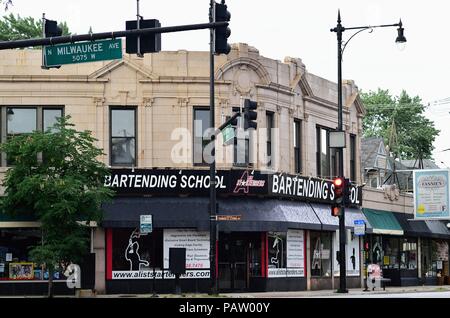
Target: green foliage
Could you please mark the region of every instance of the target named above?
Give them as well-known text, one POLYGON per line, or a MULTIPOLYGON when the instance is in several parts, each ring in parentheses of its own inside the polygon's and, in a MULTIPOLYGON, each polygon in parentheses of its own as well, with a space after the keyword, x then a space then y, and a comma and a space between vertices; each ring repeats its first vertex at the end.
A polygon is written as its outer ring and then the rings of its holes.
POLYGON ((424 116, 425 108, 419 96, 411 97, 404 91, 397 97, 392 96, 388 90, 383 90, 379 89, 375 92, 371 91, 367 93, 362 92, 361 97, 366 109, 367 113, 363 121, 364 137, 370 137, 375 136, 384 138, 385 143, 388 144, 390 139, 392 123, 395 122, 397 137, 397 142, 396 149, 394 149, 395 145, 391 145, 391 151, 399 154, 402 159, 416 159, 420 157, 424 159, 432 159, 433 143, 439 132, 435 127, 433 122, 428 119, 424 116))
MULTIPOLYGON (((40 38, 42 37, 42 20, 40 19, 36 20, 31 17, 27 17, 23 18, 19 15, 15 16, 15 15, 11 13, 8 15, 3 17, 0 21, 0 41, 8 41, 25 39, 40 38)), ((63 31, 63 35, 69 35, 69 29, 66 22, 59 23, 59 25, 63 31)))
POLYGON ((69 123, 70 116, 59 119, 56 125, 44 132, 37 132, 15 136, 0 146, 0 151, 4 152, 14 164, 6 173, 3 183, 5 190, 5 195, 0 202, 2 213, 17 214, 25 213, 35 215, 42 224, 43 244, 33 248, 31 254, 33 261, 40 264, 46 264, 49 269, 53 269, 56 264, 78 263, 88 250, 88 232, 86 227, 78 221, 93 221, 100 222, 102 214, 101 207, 102 202, 109 200, 113 195, 112 191, 104 186, 104 179, 109 173, 108 168, 101 162, 96 159, 103 154, 102 150, 94 146, 95 140, 89 131, 76 131, 71 123, 69 123))

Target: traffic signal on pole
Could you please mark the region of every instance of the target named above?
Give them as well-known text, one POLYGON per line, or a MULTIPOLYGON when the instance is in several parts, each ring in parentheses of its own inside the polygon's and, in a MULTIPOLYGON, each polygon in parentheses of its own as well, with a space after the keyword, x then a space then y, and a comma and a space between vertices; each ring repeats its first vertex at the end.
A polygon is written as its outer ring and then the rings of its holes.
MULTIPOLYGON (((151 33, 153 34, 140 35, 140 52, 138 52, 138 36, 126 36, 126 53, 130 54, 134 54, 155 53, 161 51, 161 33, 151 33)), ((156 28, 161 27, 160 21, 156 19, 149 19, 147 20, 141 19, 139 23, 139 29, 156 28)), ((137 20, 132 20, 130 21, 126 21, 126 30, 133 30, 137 29, 137 20)))
POLYGON ((333 179, 333 183, 334 187, 335 198, 334 202, 339 205, 341 205, 343 202, 344 184, 345 183, 344 178, 340 177, 338 177, 333 179))
MULTIPOLYGON (((231 31, 229 27, 219 27, 215 29, 215 54, 227 54, 231 51, 231 47, 228 43, 228 39, 231 35, 231 31)), ((231 18, 231 14, 227 9, 227 5, 223 3, 215 3, 215 22, 229 22, 231 18)))
POLYGON ((250 99, 245 99, 244 104, 244 130, 251 129, 256 129, 257 127, 257 121, 256 123, 257 117, 257 112, 255 111, 257 108, 257 102, 249 100, 250 99))
POLYGON ((331 215, 334 217, 339 217, 342 213, 342 208, 341 206, 337 204, 333 204, 331 207, 331 215))
POLYGON ((62 36, 62 32, 63 34, 62 28, 59 27, 57 21, 45 19, 45 27, 44 25, 45 37, 47 38, 51 37, 55 37, 62 36))

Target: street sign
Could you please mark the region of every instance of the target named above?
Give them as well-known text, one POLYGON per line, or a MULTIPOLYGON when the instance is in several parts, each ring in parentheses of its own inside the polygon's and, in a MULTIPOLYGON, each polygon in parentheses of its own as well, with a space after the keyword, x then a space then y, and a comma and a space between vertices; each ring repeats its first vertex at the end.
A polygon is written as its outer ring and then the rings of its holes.
POLYGON ((121 59, 122 57, 122 41, 119 39, 112 40, 91 41, 50 46, 46 46, 44 50, 45 66, 49 67, 52 66, 57 66, 67 64, 73 64, 108 60, 121 59))
POLYGON ((235 137, 235 133, 234 128, 230 125, 227 126, 227 127, 223 129, 222 133, 223 137, 223 143, 224 145, 228 145, 231 144, 235 137))
POLYGON ((217 215, 217 221, 240 221, 241 219, 241 215, 217 215))
POLYGON ((366 230, 365 221, 363 220, 354 220, 354 232, 355 236, 364 236, 365 234, 365 228, 366 230))
POLYGON ((147 234, 152 233, 152 215, 141 215, 140 218, 140 233, 143 234, 147 234))

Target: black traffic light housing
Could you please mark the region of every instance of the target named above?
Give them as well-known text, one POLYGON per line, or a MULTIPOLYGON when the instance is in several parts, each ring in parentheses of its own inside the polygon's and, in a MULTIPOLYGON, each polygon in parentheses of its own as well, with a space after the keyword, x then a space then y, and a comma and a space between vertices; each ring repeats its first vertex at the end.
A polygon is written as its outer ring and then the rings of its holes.
MULTIPOLYGON (((231 31, 229 27, 219 27, 215 29, 215 54, 229 54, 231 50, 231 46, 228 43, 228 39, 231 34, 231 31)), ((227 9, 227 5, 223 3, 215 3, 215 22, 229 22, 231 18, 231 14, 227 9)))
POLYGON ((249 100, 250 99, 245 99, 244 104, 244 130, 252 129, 256 129, 257 127, 257 121, 256 123, 257 117, 257 112, 255 111, 257 108, 257 102, 249 100))
MULTIPOLYGON (((138 47, 137 42, 138 36, 126 36, 126 53, 130 54, 134 54, 155 53, 161 51, 161 33, 154 33, 152 34, 140 35, 140 52, 138 52, 138 47)), ((147 20, 141 19, 139 28, 141 29, 162 27, 160 21, 156 19, 149 19, 147 20)), ((126 21, 126 30, 133 30, 137 29, 137 20, 132 20, 130 21, 126 21)))
POLYGON ((44 28, 45 34, 45 38, 62 36, 62 32, 63 34, 62 28, 59 27, 57 21, 45 19, 45 23, 44 28))
POLYGON ((339 205, 342 206, 348 206, 350 201, 350 194, 349 189, 350 185, 350 181, 348 178, 338 177, 333 179, 335 198, 334 202, 339 205))

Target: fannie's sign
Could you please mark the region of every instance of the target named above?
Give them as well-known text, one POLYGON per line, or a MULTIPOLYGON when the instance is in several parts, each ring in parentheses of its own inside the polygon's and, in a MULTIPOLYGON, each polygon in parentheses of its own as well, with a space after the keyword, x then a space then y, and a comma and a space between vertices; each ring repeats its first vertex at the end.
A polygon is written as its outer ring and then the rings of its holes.
MULTIPOLYGON (((244 170, 218 170, 216 178, 216 187, 218 195, 237 196, 254 196, 281 197, 310 202, 332 203, 335 197, 334 186, 330 180, 282 174, 265 173, 260 171, 244 170)), ((113 169, 110 176, 105 178, 105 186, 113 188, 119 196, 177 196, 182 195, 209 196, 210 179, 209 170, 172 170, 150 169, 113 169)), ((362 205, 361 187, 351 186, 350 200, 352 205, 362 205)))

